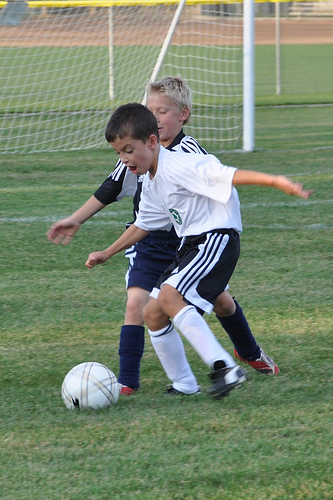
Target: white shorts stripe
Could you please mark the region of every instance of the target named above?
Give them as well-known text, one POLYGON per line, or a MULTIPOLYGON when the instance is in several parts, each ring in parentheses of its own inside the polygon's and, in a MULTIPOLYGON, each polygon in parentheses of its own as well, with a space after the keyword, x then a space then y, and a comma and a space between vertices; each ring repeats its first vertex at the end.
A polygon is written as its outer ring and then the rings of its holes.
POLYGON ((183 296, 188 301, 208 313, 212 312, 213 305, 198 293, 197 289, 202 279, 210 273, 220 260, 221 256, 227 245, 229 240, 229 234, 209 233, 205 241, 197 246, 199 251, 191 261, 181 269, 179 267, 175 268, 173 272, 161 285, 167 284, 177 289, 183 296))
POLYGON ((215 233, 210 233, 207 240, 203 243, 199 245, 199 253, 184 270, 185 272, 179 283, 178 291, 185 296, 189 289, 197 284, 199 279, 202 279, 213 268, 223 251, 228 241, 229 237, 228 235, 223 235, 215 233), (228 238, 224 243, 223 239, 224 237, 228 238))

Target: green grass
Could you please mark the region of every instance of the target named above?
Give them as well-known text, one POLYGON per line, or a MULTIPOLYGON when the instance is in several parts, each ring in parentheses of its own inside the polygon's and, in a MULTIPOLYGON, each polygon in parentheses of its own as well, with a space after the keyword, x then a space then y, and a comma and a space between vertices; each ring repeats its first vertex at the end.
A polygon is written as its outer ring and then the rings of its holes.
POLYGON ((329 62, 333 57, 333 45, 281 45, 281 53, 280 57, 281 63, 281 95, 276 97, 275 46, 255 46, 255 88, 257 105, 288 104, 333 103, 333 68, 329 62))
MULTIPOLYGON (((331 365, 333 319, 332 312, 332 131, 331 108, 257 108, 256 152, 249 154, 229 153, 220 158, 225 164, 288 175, 316 191, 308 201, 288 197, 277 191, 252 187, 240 187, 244 228, 241 257, 231 282, 231 292, 241 304, 260 344, 278 363, 282 373, 275 377, 261 376, 249 368, 249 379, 243 388, 218 401, 209 399, 207 369, 187 344, 188 357, 204 392, 199 398, 169 398, 163 395, 167 381, 147 337, 141 375, 142 388, 134 397, 121 397, 115 406, 105 410, 76 412, 67 411, 60 397, 61 382, 71 367, 85 360, 98 360, 118 372, 118 343, 126 302, 124 279, 126 260, 121 253, 105 265, 89 271, 84 265, 88 252, 104 248, 120 234, 131 217, 131 199, 112 205, 84 225, 68 247, 54 246, 46 240, 45 233, 52 221, 73 211, 90 196, 113 167, 116 158, 109 149, 67 153, 1 156, 0 223, 2 239, 0 323, 1 339, 0 425, 1 498, 5 500, 113 499, 169 500, 173 499, 230 500, 328 500, 333 497, 332 476, 332 388, 331 365)), ((211 315, 208 320, 215 333, 231 353, 233 346, 211 315)))

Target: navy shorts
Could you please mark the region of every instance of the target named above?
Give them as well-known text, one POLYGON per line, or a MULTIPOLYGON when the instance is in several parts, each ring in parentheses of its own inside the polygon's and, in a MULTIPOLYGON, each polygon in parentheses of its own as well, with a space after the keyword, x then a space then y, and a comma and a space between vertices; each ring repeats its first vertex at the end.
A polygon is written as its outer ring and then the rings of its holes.
POLYGON ((129 260, 128 270, 125 277, 126 287, 139 287, 151 292, 161 275, 174 260, 180 241, 173 229, 170 231, 155 231, 150 233, 142 240, 133 246, 126 250, 125 255, 129 260))
POLYGON ((161 276, 150 296, 157 298, 160 289, 164 284, 168 284, 178 290, 189 304, 192 304, 200 310, 208 313, 212 312, 216 299, 226 288, 237 263, 240 252, 240 240, 239 235, 236 231, 228 229, 218 230, 184 238, 181 246, 174 261, 161 276))

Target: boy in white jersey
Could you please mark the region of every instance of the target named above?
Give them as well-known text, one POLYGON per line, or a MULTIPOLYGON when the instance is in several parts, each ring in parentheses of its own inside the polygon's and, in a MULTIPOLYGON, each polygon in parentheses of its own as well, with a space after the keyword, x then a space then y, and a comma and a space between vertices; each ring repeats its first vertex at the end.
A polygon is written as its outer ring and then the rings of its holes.
POLYGON ((106 137, 122 161, 133 174, 145 176, 138 217, 134 223, 120 238, 104 251, 91 253, 86 263, 88 269, 104 262, 120 251, 143 239, 149 232, 159 229, 169 229, 173 225, 177 235, 183 239, 174 262, 162 276, 144 312, 144 317, 151 336, 157 342, 162 337, 169 339, 157 353, 174 389, 183 393, 193 393, 196 381, 189 365, 184 362, 180 371, 181 362, 175 367, 172 361, 175 356, 178 360, 179 336, 170 321, 172 317, 175 325, 192 345, 211 371, 212 386, 209 393, 218 399, 246 380, 245 372, 239 367, 216 339, 198 310, 208 312, 219 310, 225 289, 236 265, 239 253, 239 235, 242 230, 239 201, 234 185, 251 184, 275 187, 289 194, 307 198, 312 192, 303 190, 302 186, 282 176, 275 176, 253 171, 245 171, 225 166, 214 156, 178 152, 172 153, 160 146, 157 124, 154 115, 145 107, 135 102, 120 107, 113 113, 106 129, 106 137))
MULTIPOLYGON (((158 231, 150 232, 149 237, 128 249, 125 254, 129 261, 126 277, 127 299, 124 323, 120 331, 119 349, 120 363, 118 378, 121 388, 121 394, 131 395, 140 385, 139 377, 141 358, 143 354, 145 333, 144 329, 143 308, 149 300, 149 294, 160 276, 173 260, 180 242, 174 231, 158 231)), ((166 76, 155 82, 149 82, 146 87, 147 97, 147 106, 153 113, 157 119, 161 145, 172 151, 180 151, 207 154, 194 138, 185 135, 183 128, 190 118, 192 102, 191 92, 187 84, 180 77, 166 76)), ((47 234, 50 242, 68 244, 83 223, 109 204, 119 200, 128 195, 133 195, 133 221, 137 216, 143 177, 132 175, 119 159, 113 171, 90 198, 77 210, 72 215, 53 224, 47 234)), ((216 311, 218 320, 227 332, 234 345, 236 356, 253 366, 258 372, 275 374, 280 371, 273 360, 263 352, 255 339, 239 304, 225 290, 219 310, 216 311)), ((171 388, 168 394, 179 394, 171 388)))

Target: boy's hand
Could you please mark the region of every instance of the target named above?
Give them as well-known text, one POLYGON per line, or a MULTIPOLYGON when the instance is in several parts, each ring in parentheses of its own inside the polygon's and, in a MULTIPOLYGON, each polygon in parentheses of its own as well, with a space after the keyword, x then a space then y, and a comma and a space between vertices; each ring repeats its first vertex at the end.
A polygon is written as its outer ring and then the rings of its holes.
POLYGON ((283 176, 278 176, 277 179, 277 187, 286 193, 290 195, 292 195, 297 196, 301 198, 306 199, 313 193, 313 190, 303 190, 303 185, 299 183, 296 183, 283 176))
POLYGON ((58 244, 68 245, 73 237, 80 227, 80 223, 74 222, 70 218, 64 219, 57 222, 53 224, 46 234, 49 241, 50 241, 57 245, 58 244))
POLYGON ((102 264, 108 260, 109 256, 106 251, 96 251, 98 252, 94 252, 90 253, 88 258, 85 264, 85 266, 91 269, 95 266, 99 264, 102 264))

